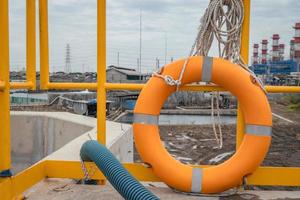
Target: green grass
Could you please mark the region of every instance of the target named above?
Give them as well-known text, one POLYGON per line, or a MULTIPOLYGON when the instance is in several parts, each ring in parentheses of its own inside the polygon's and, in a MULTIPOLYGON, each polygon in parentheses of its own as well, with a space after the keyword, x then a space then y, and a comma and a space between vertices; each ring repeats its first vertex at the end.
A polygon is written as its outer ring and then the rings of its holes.
POLYGON ((291 95, 286 96, 285 100, 286 100, 288 104, 288 108, 291 110, 300 110, 300 94, 289 94, 291 95))

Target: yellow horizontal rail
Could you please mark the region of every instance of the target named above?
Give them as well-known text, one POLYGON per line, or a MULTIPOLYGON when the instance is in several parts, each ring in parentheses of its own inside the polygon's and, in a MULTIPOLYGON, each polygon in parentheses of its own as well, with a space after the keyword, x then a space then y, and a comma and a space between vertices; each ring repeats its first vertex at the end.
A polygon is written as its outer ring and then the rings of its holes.
POLYGON ((12 178, 10 179, 6 178, 8 179, 0 179, 0 189, 1 199, 6 200, 10 200, 15 199, 13 198, 17 196, 17 195, 18 194, 14 193, 13 189, 12 178))
MULTIPOLYGON (((68 89, 79 90, 84 89, 97 90, 97 83, 72 83, 52 82, 47 84, 47 89, 67 90, 68 89)), ((114 83, 106 83, 104 87, 108 90, 142 90, 145 85, 146 84, 136 84, 114 83)), ((227 91, 223 88, 218 86, 212 85, 186 85, 180 88, 181 91, 227 91)), ((300 93, 300 86, 265 86, 266 91, 269 93, 300 93)), ((11 82, 10 85, 11 89, 30 89, 33 87, 33 83, 30 81, 26 81, 28 82, 11 82)), ((4 90, 5 86, 5 84, 2 80, 0 83, 0 90, 4 90)))
POLYGON ((74 90, 80 90, 84 89, 97 90, 97 83, 64 83, 58 82, 60 83, 52 82, 47 84, 46 85, 47 89, 50 89, 65 90, 69 89, 74 90))
POLYGON ((33 82, 29 81, 25 81, 27 82, 10 82, 10 88, 13 89, 30 89, 34 88, 34 86, 33 82))
MULTIPOLYGON (((104 87, 108 90, 142 90, 145 85, 146 84, 134 84, 110 83, 106 83, 104 87)), ((225 91, 222 87, 211 85, 186 85, 181 87, 180 86, 180 90, 185 91, 225 91)))
POLYGON ((300 86, 266 86, 265 88, 267 92, 272 93, 300 93, 300 86))
MULTIPOLYGON (((45 178, 59 178, 82 179, 84 178, 84 174, 81 165, 79 161, 65 161, 47 160, 38 163, 12 177, 9 179, 0 179, 0 194, 3 194, 2 199, 11 199, 14 197, 19 195, 37 183, 45 178)), ((270 186, 300 186, 300 167, 259 167, 255 172, 247 177, 247 185, 270 186)), ((147 182, 163 182, 159 178, 155 176, 151 168, 148 168, 141 164, 133 163, 123 163, 124 167, 136 178, 140 181, 147 182)), ((105 180, 104 175, 99 171, 94 163, 86 163, 87 169, 96 169, 96 171, 91 178, 95 180, 105 180)), ((195 167, 204 168, 210 166, 193 166, 195 167)))
MULTIPOLYGON (((106 83, 105 71, 106 69, 106 17, 106 0, 98 0, 97 9, 97 61, 98 83, 53 83, 49 81, 49 55, 48 32, 48 0, 39 0, 40 10, 40 37, 41 89, 56 89, 60 90, 75 89, 81 90, 86 89, 97 90, 98 94, 98 112, 104 115, 98 115, 98 140, 104 144, 105 138, 105 106, 106 90, 142 90, 145 84, 132 84, 106 83)), ((9 53, 8 42, 8 0, 0 0, 0 8, 2 15, 0 15, 0 26, 2 31, 0 33, 0 43, 2 52, 0 62, 0 90, 4 90, 0 94, 0 101, 4 108, 0 110, 1 121, 0 139, 0 170, 10 169, 9 110, 9 89, 34 89, 36 84, 36 75, 35 71, 36 61, 35 5, 35 0, 26 0, 27 4, 26 11, 27 25, 26 68, 27 82, 15 82, 9 83, 8 64, 9 53)), ((79 162, 73 161, 43 161, 10 178, 4 179, 0 179, 0 193, 1 199, 12 199, 46 177, 55 178, 75 178, 82 179, 84 176, 79 162)), ((252 175, 248 176, 247 181, 248 185, 296 186, 300 186, 300 168, 296 167, 259 167, 252 175)), ((130 163, 124 165, 126 169, 140 181, 145 181, 160 182, 161 180, 154 175, 152 170, 140 164, 130 163)), ((249 39, 250 0, 244 0, 245 8, 245 19, 243 27, 242 49, 241 52, 243 58, 247 63, 249 39)), ((180 90, 187 91, 226 91, 224 88, 213 85, 188 85, 180 87, 180 90)), ((272 93, 300 93, 300 87, 294 86, 266 86, 266 91, 272 93)), ((240 112, 239 116, 237 131, 238 135, 243 132, 243 120, 240 112)), ((92 178, 99 180, 106 179, 98 169, 92 178)), ((87 163, 88 167, 97 167, 92 163, 87 163)), ((198 167, 207 167, 205 166, 195 166, 198 167)))
POLYGON ((14 176, 10 178, 6 179, 0 179, 0 188, 1 200, 8 200, 15 199, 19 196, 25 191, 46 177, 45 168, 45 162, 39 162, 14 176))
MULTIPOLYGON (((247 177, 247 184, 251 185, 290 186, 300 186, 300 167, 259 167, 254 173, 247 177)), ((54 178, 74 178, 81 179, 84 177, 80 162, 76 161, 46 161, 45 168, 47 177, 54 178)), ((152 169, 148 168, 141 164, 131 163, 123 163, 124 167, 135 177, 140 181, 149 182, 162 182, 159 178, 154 175, 152 169)), ((101 180, 105 179, 102 173, 97 169, 95 174, 92 178, 96 180, 101 180)), ((92 163, 87 163, 87 169, 93 168, 97 168, 96 165, 92 163)), ((210 167, 208 166, 193 166, 202 168, 205 167, 210 167)))
MULTIPOLYGON (((79 89, 77 90, 84 89, 97 90, 97 87, 98 89, 97 83, 85 83, 57 82, 51 82, 45 85, 47 89, 52 89, 63 90, 72 89, 74 90, 79 89)), ((135 84, 115 83, 105 83, 105 89, 108 90, 142 90, 145 85, 146 84, 135 84)), ((187 85, 179 88, 181 89, 179 90, 188 91, 226 91, 222 88, 217 86, 209 85, 187 85)))
POLYGON ((300 167, 259 167, 252 175, 248 176, 247 180, 247 184, 250 185, 271 186, 300 186, 300 167))
MULTIPOLYGON (((110 83, 106 83, 104 87, 108 90, 142 90, 145 85, 146 84, 132 84, 110 83)), ((225 89, 219 86, 213 85, 187 85, 180 87, 180 90, 185 91, 226 91, 225 89)), ((300 93, 300 86, 266 86, 265 88, 267 92, 272 93, 300 93)))
MULTIPOLYGON (((60 90, 67 89, 84 89, 97 90, 97 83, 72 83, 53 82, 46 84, 47 89, 56 89, 60 90)), ((146 84, 116 83, 105 83, 105 86, 106 90, 142 90, 145 85, 146 84)), ((181 92, 182 91, 227 91, 223 88, 215 85, 187 85, 180 87, 181 92)), ((300 86, 265 86, 266 91, 269 93, 300 93, 300 86)))

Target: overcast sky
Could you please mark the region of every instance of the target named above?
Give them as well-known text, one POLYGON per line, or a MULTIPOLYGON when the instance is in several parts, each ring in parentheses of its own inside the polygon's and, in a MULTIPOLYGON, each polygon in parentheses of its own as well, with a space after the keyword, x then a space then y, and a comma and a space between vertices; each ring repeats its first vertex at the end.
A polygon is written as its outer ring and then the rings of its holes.
MULTIPOLYGON (((120 66, 136 68, 139 55, 139 25, 140 9, 142 13, 142 68, 144 72, 149 72, 154 70, 155 66, 155 59, 159 58, 162 66, 165 62, 165 42, 167 37, 167 63, 172 58, 177 59, 187 56, 196 35, 200 19, 204 11, 208 4, 208 0, 116 0, 107 0, 107 65, 116 65, 118 52, 120 53, 120 66)), ((69 43, 71 47, 71 61, 72 71, 96 71, 96 0, 48 0, 49 4, 49 29, 50 59, 51 71, 63 71, 65 66, 66 43, 69 43)), ((281 42, 286 44, 286 57, 289 57, 289 40, 293 37, 294 33, 292 27, 296 22, 300 22, 300 0, 252 0, 251 25, 251 46, 262 39, 270 39, 273 33, 279 33, 281 37, 281 42)), ((10 61, 12 70, 19 70, 25 67, 25 0, 9 0, 10 4, 10 61)), ((212 50, 211 55, 216 55, 216 51, 212 50)))

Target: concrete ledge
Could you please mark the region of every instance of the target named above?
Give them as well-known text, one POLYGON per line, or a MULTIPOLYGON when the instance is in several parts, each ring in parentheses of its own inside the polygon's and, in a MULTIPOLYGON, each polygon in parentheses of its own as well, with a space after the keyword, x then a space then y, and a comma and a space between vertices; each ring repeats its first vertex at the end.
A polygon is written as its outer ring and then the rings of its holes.
MULTIPOLYGON (((131 125, 122 124, 114 122, 107 121, 106 123, 107 131, 107 135, 106 139, 107 147, 121 162, 133 162, 133 140, 131 128, 131 125)), ((75 161, 79 161, 80 159, 79 155, 82 144, 88 140, 92 139, 97 141, 97 134, 96 123, 95 127, 91 130, 87 132, 75 139, 70 142, 63 147, 59 149, 43 159, 44 160, 60 160, 75 161)))
MULTIPOLYGON (((83 143, 91 138, 96 140, 97 126, 97 120, 94 118, 63 112, 27 112, 11 111, 11 128, 13 170, 15 173, 20 171, 43 159, 58 160, 73 160, 78 161, 80 148, 83 143)), ((107 127, 107 146, 117 157, 121 162, 133 162, 133 139, 131 129, 131 125, 122 124, 114 122, 107 121, 106 125, 107 127)))

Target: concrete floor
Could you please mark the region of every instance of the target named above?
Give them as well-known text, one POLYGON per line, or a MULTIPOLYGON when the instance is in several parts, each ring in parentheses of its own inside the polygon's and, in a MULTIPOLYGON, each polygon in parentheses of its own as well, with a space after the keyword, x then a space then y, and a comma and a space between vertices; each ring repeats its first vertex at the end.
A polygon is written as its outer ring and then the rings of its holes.
MULTIPOLYGON (((30 200, 41 200, 39 199, 48 200, 61 200, 70 199, 75 200, 79 199, 98 200, 121 200, 122 198, 111 185, 108 184, 104 186, 86 185, 81 185, 75 184, 74 180, 60 179, 46 179, 35 186, 25 193, 25 197, 30 200)), ((178 199, 183 200, 246 200, 281 200, 285 199, 292 200, 300 200, 300 191, 249 191, 251 190, 244 191, 240 191, 236 194, 232 196, 224 197, 205 197, 193 196, 185 195, 173 192, 172 190, 162 184, 158 186, 152 186, 146 183, 148 189, 149 189, 156 195, 161 199, 166 200, 174 200, 178 199)))

